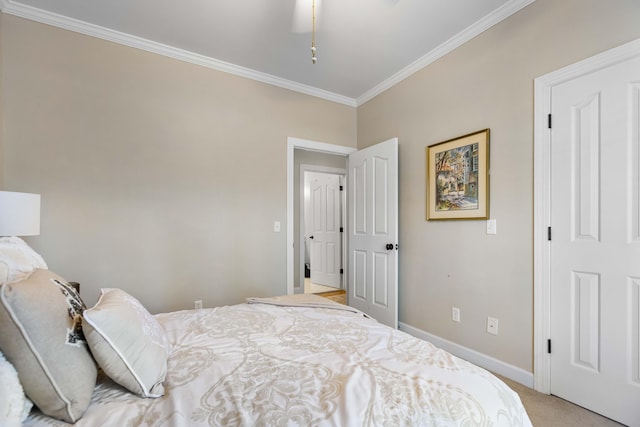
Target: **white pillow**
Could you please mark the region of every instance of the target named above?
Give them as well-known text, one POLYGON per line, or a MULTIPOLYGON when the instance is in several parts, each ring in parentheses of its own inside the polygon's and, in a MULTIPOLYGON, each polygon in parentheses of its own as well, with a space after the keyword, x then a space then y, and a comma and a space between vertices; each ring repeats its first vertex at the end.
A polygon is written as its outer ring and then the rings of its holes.
POLYGON ((22 240, 18 237, 0 237, 0 284, 4 283, 17 281, 28 277, 31 273, 37 269, 46 269, 48 268, 43 258, 22 240))
POLYGON ((164 382, 167 370, 168 342, 165 331, 157 321, 142 305, 139 301, 122 290, 115 288, 104 288, 96 305, 92 308, 84 311, 83 331, 92 354, 107 376, 132 392, 143 397, 159 397, 164 395, 164 382))
POLYGON ((16 371, 12 364, 5 359, 4 355, 0 351, 0 396, 3 396, 0 400, 0 425, 8 427, 18 427, 22 425, 22 421, 28 416, 32 406, 32 402, 25 397, 23 389, 21 385, 16 371))

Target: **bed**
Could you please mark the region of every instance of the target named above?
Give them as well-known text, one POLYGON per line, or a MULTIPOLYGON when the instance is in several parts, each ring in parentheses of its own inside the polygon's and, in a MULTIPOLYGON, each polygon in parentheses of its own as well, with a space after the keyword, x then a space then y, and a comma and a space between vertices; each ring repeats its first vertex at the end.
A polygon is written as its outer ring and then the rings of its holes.
MULTIPOLYGON (((119 289, 105 289, 96 306, 84 309, 83 316, 65 314, 65 318, 77 322, 80 316, 87 345, 76 335, 73 350, 87 353, 91 361, 85 368, 71 355, 65 355, 62 370, 57 374, 51 361, 46 374, 59 377, 39 385, 39 390, 55 383, 54 389, 67 387, 63 413, 47 408, 47 416, 37 407, 50 403, 41 397, 23 423, 27 426, 202 426, 532 426, 517 394, 491 373, 403 332, 384 326, 353 308, 311 295, 248 299, 244 304, 150 315, 136 299, 119 289), (72 411, 68 408, 84 398, 70 395, 80 389, 89 397, 72 411), (72 383, 92 374, 98 378, 85 384, 72 383)), ((37 270, 26 281, 35 281, 39 298, 46 298, 50 307, 58 294, 63 294, 67 308, 75 306, 80 297, 59 276, 45 270, 37 270)), ((2 286, 0 324, 19 317, 16 292, 28 292, 28 286, 20 282, 2 286)), ((5 338, 0 340, 0 347, 19 372, 37 367, 25 367, 5 338)), ((72 322, 66 329, 68 338, 79 331, 72 322)), ((44 359, 50 353, 42 349, 30 349, 44 359)), ((25 392, 33 400, 35 396, 24 380, 25 392)), ((22 329, 30 329, 24 318, 22 329)), ((4 338, 11 332, 0 330, 4 338)))

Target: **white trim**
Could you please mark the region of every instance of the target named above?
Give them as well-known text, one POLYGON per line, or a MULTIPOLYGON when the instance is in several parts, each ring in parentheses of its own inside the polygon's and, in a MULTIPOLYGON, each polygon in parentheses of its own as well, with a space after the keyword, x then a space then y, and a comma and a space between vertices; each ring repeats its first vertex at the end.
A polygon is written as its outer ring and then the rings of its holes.
POLYGON ((565 82, 633 58, 640 56, 640 38, 620 46, 537 78, 534 82, 534 249, 534 382, 536 390, 543 393, 550 393, 550 356, 547 352, 547 341, 551 333, 550 265, 550 245, 547 239, 547 228, 550 224, 551 206, 550 131, 547 124, 547 119, 551 106, 551 95, 553 87, 565 82))
POLYGON ((185 50, 100 26, 19 3, 12 0, 1 0, 0 5, 2 12, 60 28, 91 36, 186 62, 283 88, 353 107, 357 107, 355 99, 307 85, 285 79, 185 50))
POLYGON ((536 0, 511 0, 502 6, 464 30, 454 36, 401 70, 363 94, 356 99, 357 106, 364 104, 375 97, 454 50, 463 44, 485 31, 514 14, 535 1, 536 0))
POLYGON ((346 156, 355 151, 355 148, 302 139, 288 136, 287 141, 287 251, 286 260, 287 268, 287 294, 294 294, 294 252, 295 248, 294 241, 294 167, 294 154, 296 149, 346 156))
POLYGON ((254 70, 185 50, 100 26, 20 3, 14 0, 0 0, 0 10, 5 13, 113 42, 219 71, 228 73, 349 106, 356 107, 365 103, 420 70, 434 62, 468 41, 530 4, 536 0, 510 0, 502 6, 445 42, 414 62, 374 87, 356 99, 254 70))
POLYGON ((533 374, 523 369, 501 361, 492 357, 444 339, 404 323, 400 322, 398 329, 418 338, 427 341, 444 350, 458 357, 490 371, 498 374, 531 388, 533 387, 533 374))
POLYGON ((539 79, 535 79, 534 84, 534 241, 534 332, 534 384, 537 391, 550 394, 549 374, 550 370, 550 357, 542 344, 550 337, 550 245, 547 235, 547 228, 550 224, 550 146, 550 132, 546 119, 550 111, 550 88, 539 79))

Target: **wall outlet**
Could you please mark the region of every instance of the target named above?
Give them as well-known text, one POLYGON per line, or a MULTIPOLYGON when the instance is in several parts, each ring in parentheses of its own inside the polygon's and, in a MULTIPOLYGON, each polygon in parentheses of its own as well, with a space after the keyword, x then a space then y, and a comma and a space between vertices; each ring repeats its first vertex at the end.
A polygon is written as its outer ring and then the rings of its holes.
POLYGON ((453 320, 455 322, 460 322, 460 309, 457 307, 451 307, 451 320, 453 320))
POLYGON ((195 300, 194 303, 194 308, 197 309, 202 309, 203 307, 203 301, 201 300, 195 300))
POLYGON ((495 318, 489 317, 487 319, 487 331, 489 334, 498 335, 498 328, 499 320, 495 318))
POLYGON ((280 232, 281 230, 281 223, 279 221, 275 221, 274 224, 274 229, 273 227, 274 232, 280 232))

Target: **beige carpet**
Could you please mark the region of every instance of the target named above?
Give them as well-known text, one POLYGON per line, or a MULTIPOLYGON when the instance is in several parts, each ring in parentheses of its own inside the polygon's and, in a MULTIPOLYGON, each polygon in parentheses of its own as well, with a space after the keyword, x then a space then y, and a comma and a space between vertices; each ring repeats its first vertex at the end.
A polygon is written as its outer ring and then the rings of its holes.
POLYGON ((623 425, 604 417, 557 397, 543 394, 518 383, 503 377, 499 376, 510 387, 518 393, 532 422, 534 427, 600 427, 621 426, 623 425))

